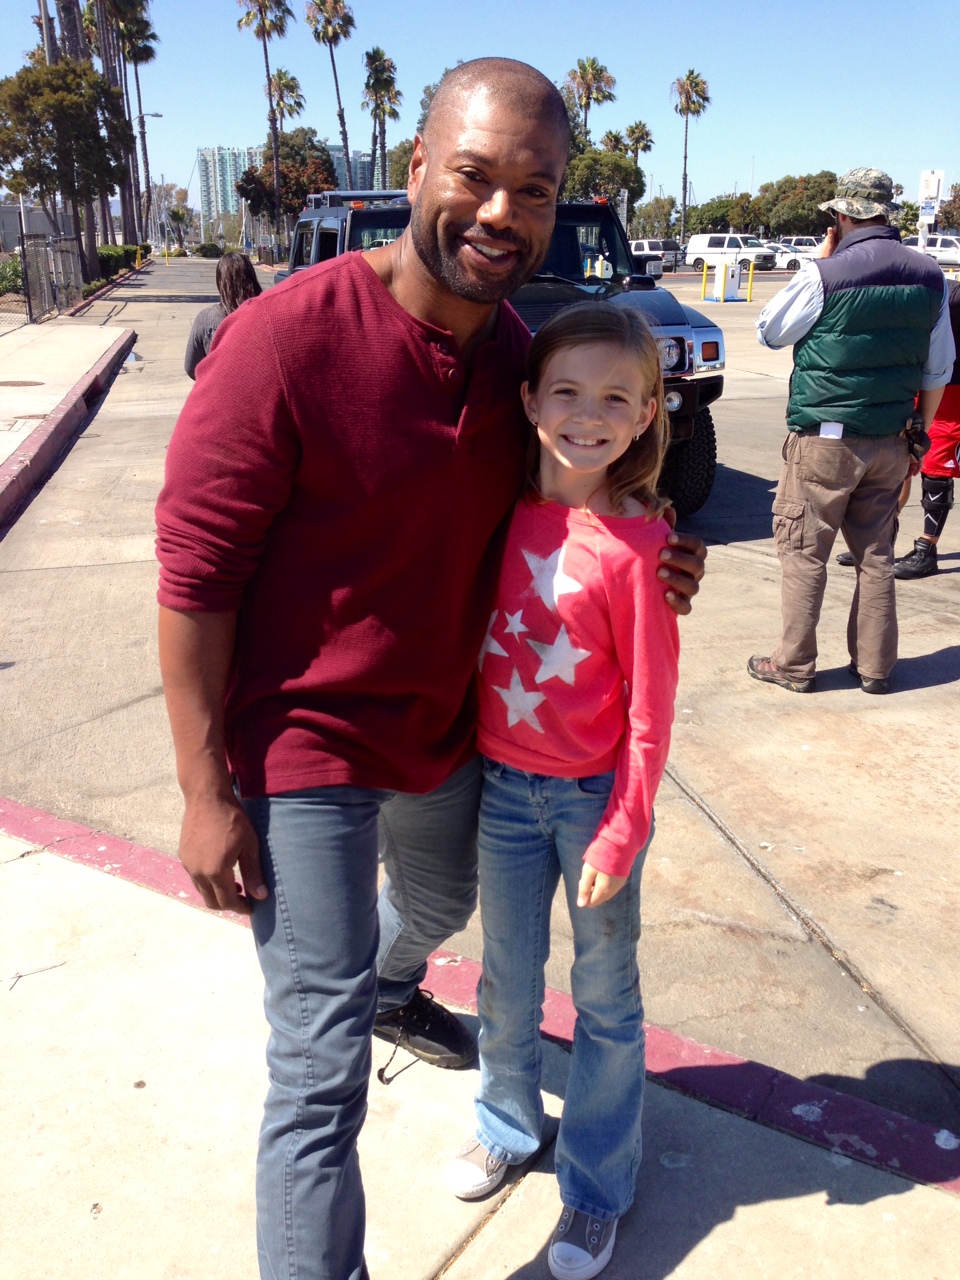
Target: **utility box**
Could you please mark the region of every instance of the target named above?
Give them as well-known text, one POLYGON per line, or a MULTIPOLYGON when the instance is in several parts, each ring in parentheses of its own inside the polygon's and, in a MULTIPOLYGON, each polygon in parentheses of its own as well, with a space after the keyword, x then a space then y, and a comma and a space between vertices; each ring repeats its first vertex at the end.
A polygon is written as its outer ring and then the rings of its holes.
POLYGON ((719 302, 734 301, 738 300, 740 280, 740 274, 743 264, 731 264, 721 263, 714 270, 714 285, 713 300, 719 302))

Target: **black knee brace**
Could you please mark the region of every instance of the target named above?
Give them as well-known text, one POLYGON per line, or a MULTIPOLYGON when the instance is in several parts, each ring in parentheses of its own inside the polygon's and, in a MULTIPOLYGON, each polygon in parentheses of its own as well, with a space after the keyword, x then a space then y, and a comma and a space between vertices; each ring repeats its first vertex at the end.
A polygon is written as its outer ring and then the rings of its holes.
POLYGON ((948 513, 954 502, 954 480, 950 477, 929 477, 923 474, 921 504, 924 511, 924 521, 923 536, 927 538, 938 538, 945 524, 948 513))

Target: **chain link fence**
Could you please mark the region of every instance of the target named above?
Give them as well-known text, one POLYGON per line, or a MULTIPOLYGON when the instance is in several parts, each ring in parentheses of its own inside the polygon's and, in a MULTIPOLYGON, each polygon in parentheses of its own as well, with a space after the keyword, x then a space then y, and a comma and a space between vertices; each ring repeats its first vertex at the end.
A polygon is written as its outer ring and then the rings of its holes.
POLYGON ((82 300, 82 280, 78 248, 75 238, 69 235, 20 234, 19 251, 0 255, 0 333, 27 323, 36 323, 70 309, 82 300))

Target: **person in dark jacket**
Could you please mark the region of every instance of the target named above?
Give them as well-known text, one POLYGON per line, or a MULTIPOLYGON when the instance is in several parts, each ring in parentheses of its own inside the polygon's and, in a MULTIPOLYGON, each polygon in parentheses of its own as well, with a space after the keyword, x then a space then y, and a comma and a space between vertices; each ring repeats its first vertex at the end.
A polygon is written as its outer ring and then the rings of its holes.
POLYGON ((238 308, 246 299, 259 295, 262 291, 253 266, 248 256, 237 252, 228 252, 219 259, 216 270, 216 279, 220 302, 202 309, 195 318, 188 340, 184 363, 185 373, 194 380, 197 365, 208 354, 215 333, 226 316, 238 308))
POLYGON ((773 509, 773 530, 782 573, 783 637, 770 656, 753 655, 747 663, 750 676, 795 692, 811 692, 816 688, 817 628, 827 576, 826 564, 840 529, 854 558, 857 579, 847 630, 851 674, 868 694, 886 694, 898 651, 893 544, 898 494, 913 462, 906 435, 916 403, 929 429, 955 360, 944 276, 935 261, 904 247, 887 218, 900 207, 893 203, 891 178, 875 168, 849 170, 838 182, 836 198, 819 206, 837 215, 817 260, 808 262, 762 311, 756 323, 760 342, 773 348, 794 345, 782 470, 773 509))

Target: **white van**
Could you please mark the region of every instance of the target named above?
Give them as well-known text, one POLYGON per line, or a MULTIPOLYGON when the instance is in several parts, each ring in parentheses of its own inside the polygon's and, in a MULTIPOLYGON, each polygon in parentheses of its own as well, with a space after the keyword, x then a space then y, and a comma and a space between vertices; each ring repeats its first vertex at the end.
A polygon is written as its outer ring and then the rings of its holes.
POLYGON ((704 233, 691 236, 686 249, 686 262, 697 271, 702 271, 704 264, 711 268, 724 263, 731 265, 741 262, 754 263, 757 270, 772 270, 775 265, 776 257, 773 251, 766 247, 754 236, 742 234, 704 233))

